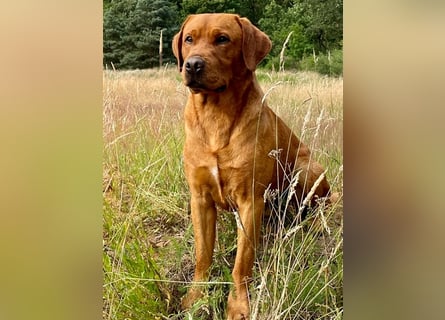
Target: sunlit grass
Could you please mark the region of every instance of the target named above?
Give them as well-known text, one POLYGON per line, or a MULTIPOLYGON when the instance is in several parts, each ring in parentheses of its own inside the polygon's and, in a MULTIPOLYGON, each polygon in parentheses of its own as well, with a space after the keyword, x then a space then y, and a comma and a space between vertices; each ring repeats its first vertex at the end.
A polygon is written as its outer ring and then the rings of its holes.
MULTIPOLYGON (((178 319, 188 315, 193 319, 224 319, 224 312, 231 281, 231 270, 236 252, 236 226, 232 213, 222 212, 218 217, 218 235, 207 295, 185 315, 179 310, 180 300, 191 280, 194 266, 193 235, 188 209, 189 193, 183 172, 182 151, 184 136, 182 112, 188 95, 175 69, 135 71, 104 71, 104 105, 103 128, 104 148, 103 159, 104 177, 103 190, 104 200, 103 227, 104 249, 103 261, 104 269, 104 319, 178 319)), ((263 234, 254 269, 254 280, 251 285, 252 319, 341 319, 343 310, 342 277, 342 207, 340 202, 328 207, 320 206, 311 217, 299 224, 297 219, 289 218, 282 224, 282 212, 272 212, 271 221, 265 220, 263 234)), ((268 103, 313 151, 315 157, 328 169, 327 174, 333 190, 342 194, 342 79, 322 77, 314 73, 270 73, 259 70, 258 78, 267 96, 268 103)))

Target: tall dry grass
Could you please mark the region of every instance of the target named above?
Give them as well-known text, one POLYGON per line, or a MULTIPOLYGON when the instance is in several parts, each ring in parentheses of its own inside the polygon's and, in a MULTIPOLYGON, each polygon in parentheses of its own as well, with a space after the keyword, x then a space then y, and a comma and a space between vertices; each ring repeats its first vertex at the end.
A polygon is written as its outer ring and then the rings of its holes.
MULTIPOLYGON (((189 195, 183 172, 182 149, 184 138, 182 111, 188 94, 176 69, 127 71, 104 71, 104 78, 104 255, 104 319, 224 319, 224 311, 231 280, 231 270, 236 252, 236 221, 231 213, 221 213, 218 217, 218 234, 210 281, 206 286, 207 294, 197 305, 186 313, 179 311, 180 299, 190 283, 194 267, 193 236, 188 213, 189 195)), ((264 222, 262 242, 255 263, 254 280, 250 288, 251 294, 252 319, 340 319, 342 315, 342 210, 341 201, 329 207, 322 205, 302 222, 278 208, 273 208, 273 218, 264 222)), ((342 194, 342 79, 322 77, 313 73, 270 73, 258 71, 258 78, 267 96, 269 106, 276 111, 303 141, 311 147, 314 155, 327 169, 327 175, 334 190, 342 194)))

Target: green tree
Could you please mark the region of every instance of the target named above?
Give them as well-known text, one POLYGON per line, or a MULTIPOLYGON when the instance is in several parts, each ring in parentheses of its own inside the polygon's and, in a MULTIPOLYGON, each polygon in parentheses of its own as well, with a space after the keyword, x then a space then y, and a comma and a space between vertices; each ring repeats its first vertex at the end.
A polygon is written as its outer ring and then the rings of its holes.
POLYGON ((316 52, 322 52, 326 53, 329 50, 337 49, 342 47, 343 31, 343 0, 297 0, 296 7, 296 13, 299 17, 299 23, 303 26, 305 35, 313 45, 316 52))
POLYGON ((216 12, 225 13, 238 13, 240 10, 240 5, 241 7, 240 1, 230 0, 183 0, 181 4, 182 8, 181 16, 183 20, 187 15, 191 14, 208 13, 218 13, 216 12))
POLYGON ((233 0, 183 0, 180 5, 181 9, 181 18, 184 19, 188 14, 211 13, 234 13, 247 18, 256 25, 263 14, 264 6, 267 4, 268 0, 247 0, 243 1, 233 0))
POLYGON ((285 53, 286 65, 289 67, 296 67, 300 59, 308 52, 312 51, 312 46, 310 42, 304 34, 304 29, 299 23, 298 16, 294 7, 284 7, 273 0, 264 8, 264 17, 259 22, 260 28, 269 35, 273 43, 273 46, 270 54, 267 60, 271 64, 278 66, 281 51, 286 39, 291 31, 290 41, 286 44, 285 53))
POLYGON ((264 9, 267 4, 268 4, 270 0, 244 0, 246 1, 242 1, 242 2, 239 13, 242 16, 246 17, 254 24, 258 26, 259 20, 263 17, 264 13, 264 9))
MULTIPOLYGON (((284 51, 285 67, 297 68, 302 66, 301 63, 307 56, 312 56, 314 52, 329 57, 331 51, 336 50, 336 58, 340 52, 336 49, 342 49, 343 29, 342 10, 343 0, 273 0, 265 6, 263 18, 259 22, 260 28, 269 35, 273 43, 272 51, 266 61, 269 65, 273 63, 277 68, 280 61, 280 53, 288 35, 292 33, 284 51)), ((308 65, 305 61, 305 66, 308 65)))
POLYGON ((174 33, 176 30, 175 26, 177 22, 177 8, 175 4, 167 0, 112 0, 104 14, 104 64, 107 65, 112 62, 116 67, 125 69, 140 68, 147 68, 157 66, 159 62, 159 41, 161 30, 163 31, 164 46, 163 51, 167 61, 173 61, 170 44, 174 33))
POLYGON ((119 67, 120 62, 125 54, 128 44, 124 42, 123 38, 127 35, 127 25, 132 8, 134 6, 135 0, 116 0, 114 1, 108 1, 108 4, 104 2, 104 8, 106 8, 104 12, 103 31, 103 61, 104 65, 108 65, 112 63, 119 67))

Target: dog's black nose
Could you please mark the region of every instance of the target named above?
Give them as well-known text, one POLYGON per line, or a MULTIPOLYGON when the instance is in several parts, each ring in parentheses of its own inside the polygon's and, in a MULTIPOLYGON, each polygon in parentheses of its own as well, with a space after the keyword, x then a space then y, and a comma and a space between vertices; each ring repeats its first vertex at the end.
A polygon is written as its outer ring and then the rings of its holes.
POLYGON ((200 57, 196 56, 191 56, 193 57, 188 58, 185 64, 185 68, 187 73, 192 74, 198 74, 202 72, 204 68, 205 64, 204 60, 200 57))

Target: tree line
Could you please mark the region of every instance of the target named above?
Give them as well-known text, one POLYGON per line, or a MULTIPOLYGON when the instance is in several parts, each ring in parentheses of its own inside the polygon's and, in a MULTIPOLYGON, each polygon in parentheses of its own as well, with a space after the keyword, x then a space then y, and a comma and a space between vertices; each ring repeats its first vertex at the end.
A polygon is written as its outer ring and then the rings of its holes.
POLYGON ((156 67, 160 65, 160 40, 162 31, 162 65, 176 63, 171 47, 171 41, 187 15, 196 13, 217 12, 236 13, 247 18, 269 36, 273 43, 271 52, 262 63, 265 67, 277 69, 290 69, 313 70, 326 74, 338 75, 342 73, 343 19, 343 0, 196 0, 103 0, 103 63, 105 68, 128 69, 142 69, 156 67))

